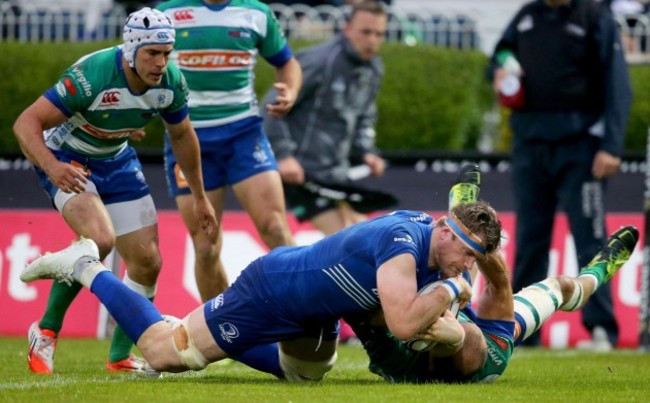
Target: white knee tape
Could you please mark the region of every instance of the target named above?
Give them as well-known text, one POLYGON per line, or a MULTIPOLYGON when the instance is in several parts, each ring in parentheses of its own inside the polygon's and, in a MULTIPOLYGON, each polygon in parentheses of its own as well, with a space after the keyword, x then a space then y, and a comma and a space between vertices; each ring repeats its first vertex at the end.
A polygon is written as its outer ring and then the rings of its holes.
POLYGON ((173 345, 176 352, 182 363, 186 365, 189 369, 196 370, 200 370, 206 367, 209 362, 197 348, 188 330, 188 317, 185 317, 178 326, 173 329, 173 345))
POLYGON ((334 365, 337 359, 337 353, 335 352, 328 360, 313 362, 303 361, 285 354, 280 350, 279 355, 281 367, 287 380, 292 381, 317 381, 323 379, 326 373, 330 371, 334 365))
POLYGON ((525 319, 526 332, 523 338, 526 338, 539 329, 544 322, 557 310, 562 302, 562 296, 559 282, 555 279, 549 278, 541 282, 536 283, 523 289, 514 296, 514 308, 515 312, 525 319))
POLYGON ((586 296, 585 297, 582 284, 578 281, 572 279, 573 283, 575 284, 573 292, 571 296, 567 302, 561 306, 561 311, 574 311, 578 310, 583 306, 586 296))

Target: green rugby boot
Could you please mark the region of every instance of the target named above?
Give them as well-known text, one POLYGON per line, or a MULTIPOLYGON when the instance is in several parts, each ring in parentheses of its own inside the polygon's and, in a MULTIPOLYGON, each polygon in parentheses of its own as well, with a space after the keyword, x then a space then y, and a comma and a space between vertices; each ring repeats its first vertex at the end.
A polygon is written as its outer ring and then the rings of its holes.
POLYGON ((606 245, 596 255, 585 269, 580 273, 581 275, 590 273, 596 276, 602 283, 609 282, 620 268, 625 264, 630 257, 634 249, 639 237, 639 231, 633 226, 625 226, 613 233, 609 238, 606 245))
POLYGON ((480 190, 481 178, 480 170, 478 164, 474 163, 468 163, 462 166, 456 178, 456 182, 449 191, 449 210, 453 209, 456 205, 466 203, 472 203, 477 201, 480 190))

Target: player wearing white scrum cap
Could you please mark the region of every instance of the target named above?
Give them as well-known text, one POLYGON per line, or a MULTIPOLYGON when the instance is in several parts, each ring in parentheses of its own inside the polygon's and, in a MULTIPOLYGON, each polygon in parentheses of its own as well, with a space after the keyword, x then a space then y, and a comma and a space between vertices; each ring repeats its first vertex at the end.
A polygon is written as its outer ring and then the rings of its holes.
POLYGON ((175 40, 175 32, 172 20, 165 14, 157 10, 146 7, 129 15, 123 30, 123 37, 124 43, 122 46, 123 54, 128 64, 131 68, 135 68, 135 54, 140 47, 147 45, 174 44, 175 40))
MULTIPOLYGON (((197 136, 189 121, 187 84, 181 72, 169 59, 176 38, 170 18, 156 10, 145 8, 130 14, 124 29, 124 44, 97 51, 83 57, 64 72, 57 82, 20 115, 13 128, 23 151, 35 166, 43 187, 51 198, 53 204, 76 235, 93 239, 97 244, 99 257, 103 260, 115 246, 128 267, 123 281, 128 288, 149 299, 153 299, 161 263, 158 241, 156 210, 141 165, 128 140, 141 138, 144 134, 142 128, 158 116, 163 119, 176 157, 191 191, 191 200, 197 220, 208 237, 216 238, 216 217, 204 191, 197 136)), ((57 339, 66 311, 81 288, 57 283, 53 287, 45 313, 41 319, 33 323, 29 330, 30 349, 28 354, 29 366, 33 372, 51 374, 57 339)), ((133 343, 119 327, 115 331, 106 368, 112 371, 146 371, 151 368, 143 360, 130 354, 133 343)))

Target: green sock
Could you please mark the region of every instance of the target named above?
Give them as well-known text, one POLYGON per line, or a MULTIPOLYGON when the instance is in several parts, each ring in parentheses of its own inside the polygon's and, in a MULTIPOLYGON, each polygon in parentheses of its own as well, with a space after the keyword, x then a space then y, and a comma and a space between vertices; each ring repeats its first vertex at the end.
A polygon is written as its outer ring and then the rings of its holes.
MULTIPOLYGON (((110 348, 109 353, 109 361, 114 363, 124 359, 128 358, 134 344, 132 340, 129 337, 124 331, 121 326, 117 325, 114 330, 110 348)), ((153 301, 152 297, 149 301, 153 301)))
POLYGON ((42 329, 48 329, 58 334, 61 329, 66 312, 69 307, 82 288, 81 284, 74 282, 72 286, 56 281, 54 281, 49 296, 45 313, 39 323, 39 327, 42 329))
POLYGON ((597 282, 595 289, 606 282, 605 280, 607 275, 606 269, 608 264, 607 262, 599 262, 580 271, 579 277, 586 275, 591 275, 596 278, 597 282))

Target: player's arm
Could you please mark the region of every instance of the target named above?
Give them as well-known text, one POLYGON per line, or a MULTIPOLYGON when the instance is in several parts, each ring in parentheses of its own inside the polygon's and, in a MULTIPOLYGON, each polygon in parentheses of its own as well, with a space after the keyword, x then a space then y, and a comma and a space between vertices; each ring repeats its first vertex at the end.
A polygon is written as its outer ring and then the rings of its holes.
POLYGON ((383 263, 377 271, 377 288, 387 326, 396 337, 402 340, 406 340, 414 337, 427 329, 440 318, 450 305, 452 301, 452 296, 446 287, 439 287, 424 295, 418 295, 416 276, 416 262, 413 255, 406 253, 395 256, 383 263))
POLYGON ((477 259, 478 266, 485 279, 485 288, 478 299, 477 314, 480 318, 485 319, 510 321, 514 321, 514 309, 513 296, 508 269, 505 260, 499 251, 495 251, 478 260, 477 259))
POLYGON ((181 122, 174 124, 165 121, 166 128, 169 134, 170 142, 173 152, 190 188, 195 201, 195 212, 201 223, 202 229, 211 237, 216 237, 217 231, 217 223, 214 209, 207 198, 204 188, 201 168, 200 151, 199 142, 196 134, 190 123, 189 117, 186 116, 181 122))
POLYGON ((13 130, 23 153, 32 163, 44 170, 53 184, 65 191, 83 192, 86 180, 84 174, 70 165, 59 161, 45 144, 43 136, 43 131, 61 124, 67 121, 68 117, 45 97, 41 96, 19 115, 13 126, 13 130))

